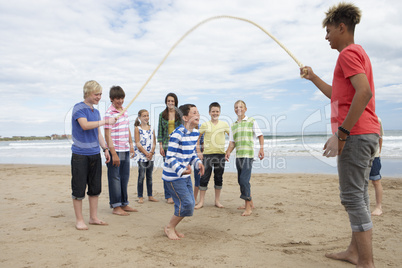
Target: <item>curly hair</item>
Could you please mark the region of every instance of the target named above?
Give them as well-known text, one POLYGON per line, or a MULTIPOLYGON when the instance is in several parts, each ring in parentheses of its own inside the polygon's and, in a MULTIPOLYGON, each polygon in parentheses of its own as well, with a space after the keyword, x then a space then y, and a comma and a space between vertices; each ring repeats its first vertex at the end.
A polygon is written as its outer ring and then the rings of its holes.
POLYGON ((361 19, 361 10, 353 4, 349 3, 342 2, 337 5, 332 6, 326 13, 326 16, 322 24, 324 29, 328 25, 332 25, 337 26, 342 23, 346 25, 349 31, 354 32, 355 25, 359 23, 361 19))

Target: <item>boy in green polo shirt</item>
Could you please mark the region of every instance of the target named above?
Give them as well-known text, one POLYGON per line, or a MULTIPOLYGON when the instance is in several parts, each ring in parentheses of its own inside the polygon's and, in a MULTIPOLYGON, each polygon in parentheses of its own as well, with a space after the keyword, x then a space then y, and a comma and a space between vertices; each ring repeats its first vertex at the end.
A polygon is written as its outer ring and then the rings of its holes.
MULTIPOLYGON (((211 120, 202 124, 199 130, 200 134, 198 144, 203 134, 204 136, 204 144, 203 146, 204 150, 203 154, 199 151, 198 156, 203 162, 205 169, 204 175, 201 177, 199 189, 200 189, 200 202, 195 206, 195 210, 203 207, 207 187, 212 173, 212 169, 214 169, 215 206, 219 208, 225 207, 220 202, 220 197, 223 181, 223 176, 225 165, 225 133, 229 135, 229 125, 225 122, 219 120, 221 106, 218 102, 214 102, 209 105, 209 113, 211 117, 211 120)), ((197 145, 197 151, 200 148, 197 145)))
POLYGON ((254 139, 258 136, 260 147, 258 156, 261 161, 264 157, 264 137, 257 123, 254 118, 245 116, 247 109, 245 102, 241 100, 237 100, 234 106, 234 110, 238 117, 237 121, 233 123, 230 129, 229 140, 229 145, 225 157, 226 161, 229 161, 230 154, 236 147, 236 166, 238 173, 238 182, 240 186, 241 195, 240 198, 245 200, 245 207, 239 207, 239 209, 245 209, 241 216, 247 216, 251 215, 253 207, 253 203, 251 195, 251 187, 250 182, 252 165, 254 158, 254 139))

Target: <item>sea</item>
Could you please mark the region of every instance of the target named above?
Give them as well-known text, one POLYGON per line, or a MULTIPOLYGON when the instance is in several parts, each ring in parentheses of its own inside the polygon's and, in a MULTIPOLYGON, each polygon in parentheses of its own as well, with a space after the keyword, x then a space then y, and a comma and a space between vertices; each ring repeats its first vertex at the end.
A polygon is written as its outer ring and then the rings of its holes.
MULTIPOLYGON (((337 174, 336 163, 336 158, 327 158, 322 156, 323 151, 322 149, 329 136, 322 133, 311 133, 302 135, 298 133, 284 133, 275 135, 264 135, 264 150, 265 156, 263 160, 256 159, 253 164, 253 173, 303 173, 326 174, 337 174)), ((67 139, 65 140, 41 140, 19 141, 0 141, 0 164, 28 164, 51 165, 70 165, 71 157, 71 149, 72 141, 67 139)), ((383 139, 383 146, 381 156, 382 165, 381 174, 384 176, 402 178, 402 130, 387 130, 383 139)), ((234 152, 228 162, 226 162, 225 172, 236 172, 234 157, 234 152)), ((159 148, 156 148, 155 163, 155 168, 162 168, 163 160, 159 152, 159 148)), ((136 158, 130 161, 132 167, 137 167, 136 158)))

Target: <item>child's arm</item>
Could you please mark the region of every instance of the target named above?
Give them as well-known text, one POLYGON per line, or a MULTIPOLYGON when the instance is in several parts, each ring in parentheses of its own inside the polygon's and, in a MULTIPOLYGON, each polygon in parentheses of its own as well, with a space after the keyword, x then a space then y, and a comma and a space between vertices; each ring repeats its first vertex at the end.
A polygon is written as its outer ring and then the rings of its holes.
POLYGON ((130 158, 134 158, 135 154, 133 143, 132 137, 130 129, 129 130, 129 138, 130 154, 130 158))
POLYGON ((226 161, 229 161, 229 158, 231 153, 234 149, 235 147, 235 143, 234 141, 230 141, 229 144, 229 145, 226 151, 225 158, 226 161))
POLYGON ((162 157, 165 157, 165 151, 164 151, 162 142, 163 140, 163 132, 164 132, 163 128, 162 117, 162 112, 159 116, 158 129, 158 133, 157 140, 159 144, 160 149, 160 153, 162 157))
POLYGON ((203 155, 201 151, 200 141, 203 134, 200 133, 200 134, 197 141, 196 147, 197 155, 200 160, 203 160, 203 155))
MULTIPOLYGON (((104 129, 105 133, 105 137, 107 145, 107 146, 109 149, 111 156, 112 154, 113 166, 119 167, 120 165, 120 160, 115 150, 113 142, 111 135, 111 128, 106 128, 104 129)), ((103 146, 102 148, 104 148, 103 146)))
POLYGON ((151 149, 151 150, 148 157, 147 158, 148 160, 152 160, 152 158, 155 153, 156 144, 155 133, 153 129, 152 133, 153 137, 153 143, 151 149))
POLYGON ((116 120, 116 117, 110 117, 104 120, 96 121, 87 121, 87 118, 85 117, 81 117, 77 119, 77 120, 79 124, 83 130, 89 130, 105 125, 111 125, 115 124, 116 120))
POLYGON ((265 136, 261 135, 257 138, 259 138, 260 148, 258 156, 261 161, 264 157, 264 137, 265 136))
POLYGON ((101 132, 100 128, 98 128, 98 137, 99 145, 106 150, 104 152, 106 160, 105 164, 110 162, 110 158, 109 151, 107 147, 103 136, 101 132))
POLYGON ((142 145, 141 146, 140 137, 139 128, 137 127, 135 127, 135 132, 134 137, 135 139, 135 143, 139 151, 145 155, 147 158, 148 156, 148 152, 144 149, 142 145))

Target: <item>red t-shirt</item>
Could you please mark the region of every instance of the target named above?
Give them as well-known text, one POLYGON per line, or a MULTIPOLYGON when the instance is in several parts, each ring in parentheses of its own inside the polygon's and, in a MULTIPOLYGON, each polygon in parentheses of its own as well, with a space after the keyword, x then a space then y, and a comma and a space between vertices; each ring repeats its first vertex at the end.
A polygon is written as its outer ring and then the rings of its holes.
POLYGON ((372 97, 358 121, 350 131, 351 135, 355 135, 376 133, 380 134, 380 127, 375 110, 375 93, 372 69, 370 60, 363 48, 359 45, 353 44, 347 47, 340 52, 335 68, 332 86, 331 105, 331 125, 333 133, 337 131, 339 126, 343 123, 349 111, 353 98, 355 94, 355 90, 349 78, 357 74, 365 74, 369 82, 372 93, 372 97))

